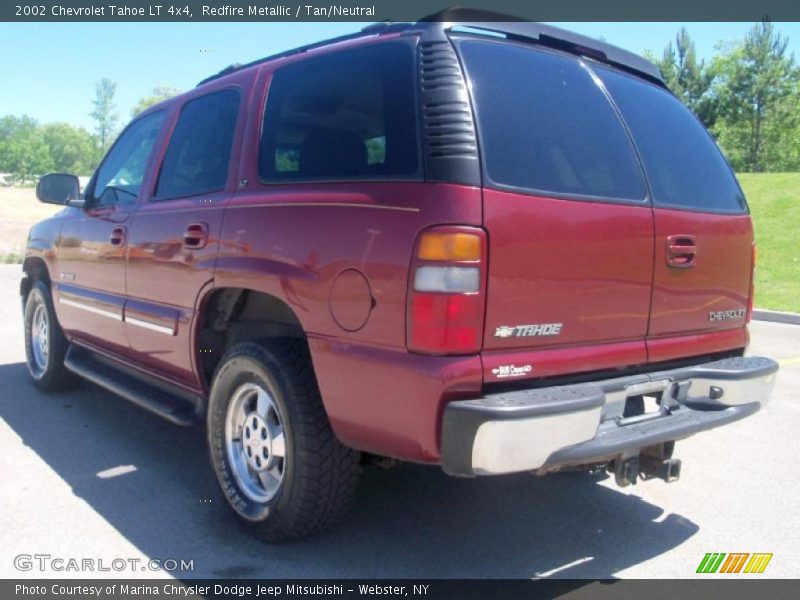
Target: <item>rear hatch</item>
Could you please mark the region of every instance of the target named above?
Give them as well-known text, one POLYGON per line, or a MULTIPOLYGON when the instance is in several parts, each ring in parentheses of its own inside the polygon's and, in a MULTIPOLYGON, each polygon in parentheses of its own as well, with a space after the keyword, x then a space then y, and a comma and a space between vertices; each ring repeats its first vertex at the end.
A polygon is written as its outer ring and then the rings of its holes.
POLYGON ((744 196, 729 166, 714 142, 692 113, 663 88, 603 67, 594 67, 595 71, 617 105, 632 135, 646 173, 652 199, 655 229, 654 283, 647 343, 651 362, 745 347, 747 310, 750 295, 753 252, 753 229, 744 196))
POLYGON ((484 223, 489 239, 489 268, 483 354, 486 381, 520 379, 624 367, 667 358, 709 353, 744 346, 744 319, 708 317, 713 310, 727 315, 747 305, 752 234, 744 200, 724 158, 695 118, 671 94, 656 84, 569 54, 515 42, 463 36, 454 40, 469 80, 483 161, 484 223))

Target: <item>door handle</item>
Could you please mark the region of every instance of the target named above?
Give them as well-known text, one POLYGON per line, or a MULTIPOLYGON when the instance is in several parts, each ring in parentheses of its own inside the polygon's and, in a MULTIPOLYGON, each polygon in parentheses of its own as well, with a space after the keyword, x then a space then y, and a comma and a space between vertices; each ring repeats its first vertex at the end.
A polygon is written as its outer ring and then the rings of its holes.
POLYGON ((110 236, 110 242, 112 246, 124 246, 126 239, 126 227, 122 226, 117 226, 112 229, 110 236))
POLYGON ((697 250, 694 236, 683 234, 678 234, 667 237, 666 242, 666 261, 669 266, 675 268, 689 268, 694 266, 697 250))
POLYGON ((188 225, 184 233, 183 240, 183 246, 188 249, 200 249, 206 246, 208 238, 208 224, 200 222, 196 222, 188 225))

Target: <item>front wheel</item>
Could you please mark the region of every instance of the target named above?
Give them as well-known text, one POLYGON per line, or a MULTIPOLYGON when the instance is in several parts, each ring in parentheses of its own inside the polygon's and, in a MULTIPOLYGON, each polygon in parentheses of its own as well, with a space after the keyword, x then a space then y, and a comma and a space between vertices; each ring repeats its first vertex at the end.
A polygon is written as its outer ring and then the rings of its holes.
POLYGON ((75 385, 79 378, 64 367, 64 359, 69 344, 58 323, 54 310, 49 288, 45 282, 36 280, 27 296, 24 315, 26 363, 31 377, 35 385, 40 389, 47 391, 66 389, 75 385))
POLYGON ((212 383, 208 414, 208 440, 212 465, 223 493, 237 515, 267 541, 279 541, 316 533, 342 518, 352 500, 360 471, 358 453, 342 445, 334 436, 322 404, 306 346, 298 340, 280 339, 263 346, 255 343, 237 344, 223 356, 212 383))

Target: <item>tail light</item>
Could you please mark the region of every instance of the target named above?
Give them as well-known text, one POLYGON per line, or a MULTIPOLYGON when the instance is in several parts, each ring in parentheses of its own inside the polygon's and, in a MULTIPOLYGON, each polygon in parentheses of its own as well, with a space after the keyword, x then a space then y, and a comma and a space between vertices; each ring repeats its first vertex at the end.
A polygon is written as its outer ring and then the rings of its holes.
POLYGON ((745 323, 750 323, 752 316, 754 304, 755 282, 757 255, 757 247, 755 242, 753 242, 751 260, 751 270, 749 294, 748 299, 745 323))
POLYGON ((410 274, 407 313, 407 343, 409 350, 422 353, 442 355, 451 354, 474 354, 481 350, 484 319, 486 279, 486 236, 483 230, 474 227, 448 226, 428 229, 419 236, 412 261, 410 274))

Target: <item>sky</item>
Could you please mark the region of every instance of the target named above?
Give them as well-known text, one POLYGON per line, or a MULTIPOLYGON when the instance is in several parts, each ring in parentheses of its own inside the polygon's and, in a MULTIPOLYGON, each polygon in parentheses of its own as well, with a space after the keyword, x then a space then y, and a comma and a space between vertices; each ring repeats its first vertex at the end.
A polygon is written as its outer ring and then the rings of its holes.
MULTIPOLYGON (((4 57, 0 80, 0 114, 27 114, 42 122, 60 121, 92 129, 91 111, 95 82, 106 76, 117 83, 116 103, 121 125, 129 120, 132 107, 156 86, 165 85, 186 91, 204 78, 233 63, 243 63, 297 46, 356 31, 366 24, 355 23, 67 23, 0 23, 0 56, 4 57)), ((681 26, 686 27, 695 42, 700 58, 712 58, 717 42, 741 39, 752 25, 747 23, 596 23, 553 23, 559 26, 593 37, 603 36, 608 42, 638 53, 648 49, 659 55, 681 26)), ((789 49, 800 60, 800 23, 776 23, 777 30, 789 39, 789 49)))

